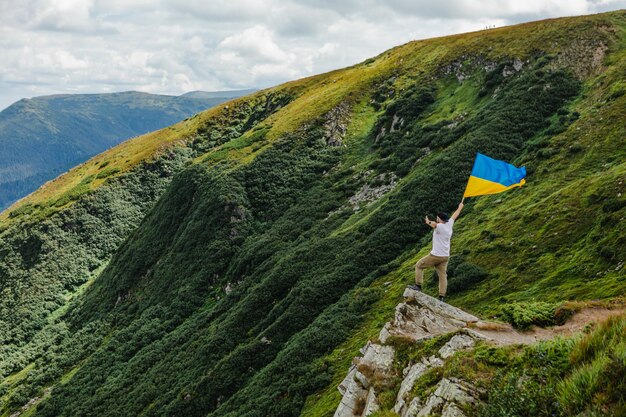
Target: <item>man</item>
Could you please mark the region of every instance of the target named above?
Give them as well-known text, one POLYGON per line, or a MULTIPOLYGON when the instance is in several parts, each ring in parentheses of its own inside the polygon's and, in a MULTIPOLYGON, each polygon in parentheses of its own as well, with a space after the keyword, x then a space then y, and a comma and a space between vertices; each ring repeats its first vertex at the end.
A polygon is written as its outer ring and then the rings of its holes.
POLYGON ((439 280, 439 300, 443 301, 446 294, 447 286, 447 267, 450 254, 450 242, 453 231, 453 226, 460 213, 464 206, 462 201, 456 210, 449 219, 445 213, 438 213, 435 221, 431 221, 427 215, 424 222, 433 229, 432 249, 430 253, 418 261, 415 266, 415 285, 409 285, 408 288, 418 291, 422 290, 424 268, 435 267, 439 280))

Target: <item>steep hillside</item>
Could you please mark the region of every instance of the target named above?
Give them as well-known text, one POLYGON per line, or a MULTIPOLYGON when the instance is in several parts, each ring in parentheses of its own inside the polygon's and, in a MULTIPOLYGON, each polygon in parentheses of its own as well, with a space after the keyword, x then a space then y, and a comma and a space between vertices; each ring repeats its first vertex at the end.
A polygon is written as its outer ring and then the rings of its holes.
MULTIPOLYGON (((341 398, 337 389, 358 350, 392 318, 417 259, 429 250, 430 236, 422 216, 453 209, 460 199, 476 152, 527 166, 527 186, 501 195, 471 199, 455 227, 450 273, 449 302, 472 312, 524 326, 560 323, 574 307, 566 301, 607 303, 625 294, 626 128, 623 122, 626 105, 626 12, 552 20, 409 43, 349 68, 296 81, 229 102, 165 129, 133 139, 73 169, 12 207, 0 219, 0 379, 0 415, 85 416, 332 416, 341 398)), ((548 415, 586 412, 617 412, 624 402, 623 395, 585 379, 590 367, 605 379, 625 378, 623 321, 616 320, 575 349, 572 342, 530 348, 529 356, 486 350, 496 356, 483 376, 486 407, 467 412, 496 416, 499 404, 516 403, 513 415, 548 415), (549 388, 563 380, 559 403, 553 390, 525 390, 548 382, 549 388), (499 379, 492 378, 503 358, 515 359, 516 368, 503 366, 499 379), (489 390, 489 381, 506 388, 506 397, 489 390), (555 405, 537 410, 527 396, 555 405), (537 373, 547 356, 551 368, 537 373), (594 400, 582 403, 578 391, 594 400), (612 349, 618 356, 603 359, 612 349)), ((411 358, 442 346, 413 344, 406 348, 411 358)), ((470 372, 470 365, 449 372, 470 372)))
POLYGON ((115 145, 126 139, 168 126, 194 114, 228 100, 251 92, 251 90, 227 92, 194 92, 190 95, 176 96, 157 95, 137 92, 127 92, 107 94, 86 94, 43 96, 19 101, 0 112, 0 146, 3 150, 0 156, 0 211, 18 199, 32 192, 46 181, 53 178, 62 172, 115 145))

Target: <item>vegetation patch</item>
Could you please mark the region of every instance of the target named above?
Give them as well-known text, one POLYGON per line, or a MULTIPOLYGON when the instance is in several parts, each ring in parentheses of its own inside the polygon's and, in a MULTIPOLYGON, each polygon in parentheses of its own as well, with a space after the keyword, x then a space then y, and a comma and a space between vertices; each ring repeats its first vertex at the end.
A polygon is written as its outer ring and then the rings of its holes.
POLYGON ((530 328, 530 326, 535 325, 543 327, 557 324, 556 319, 556 314, 557 305, 544 302, 520 302, 518 303, 511 303, 500 307, 501 311, 500 318, 507 322, 511 323, 516 328, 524 330, 530 328))

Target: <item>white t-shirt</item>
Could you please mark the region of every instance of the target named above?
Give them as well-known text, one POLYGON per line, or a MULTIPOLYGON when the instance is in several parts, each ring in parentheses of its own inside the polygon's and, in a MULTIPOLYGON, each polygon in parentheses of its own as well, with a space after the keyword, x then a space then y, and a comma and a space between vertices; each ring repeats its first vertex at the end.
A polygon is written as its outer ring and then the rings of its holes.
POLYGON ((432 248, 431 254, 435 256, 450 256, 450 242, 453 230, 454 219, 450 218, 446 223, 438 223, 436 227, 433 231, 432 248))

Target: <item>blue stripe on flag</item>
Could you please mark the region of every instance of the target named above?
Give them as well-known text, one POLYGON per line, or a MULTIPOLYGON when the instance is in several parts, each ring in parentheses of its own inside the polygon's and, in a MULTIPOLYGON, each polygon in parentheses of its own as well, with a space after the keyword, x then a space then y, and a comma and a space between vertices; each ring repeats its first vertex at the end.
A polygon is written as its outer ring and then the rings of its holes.
POLYGON ((525 167, 518 168, 512 165, 502 161, 496 160, 477 152, 475 163, 471 175, 480 178, 507 186, 519 183, 526 175, 526 171, 525 167))

